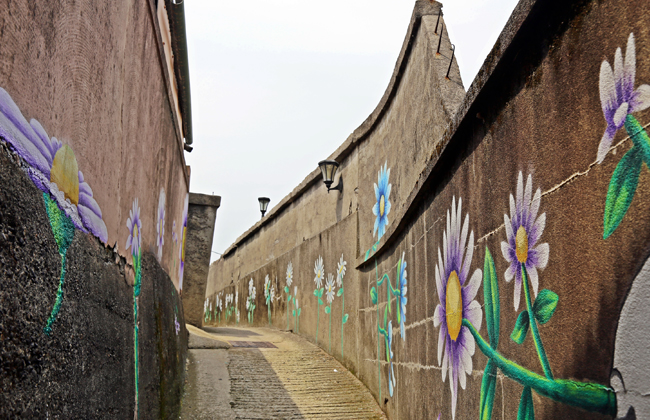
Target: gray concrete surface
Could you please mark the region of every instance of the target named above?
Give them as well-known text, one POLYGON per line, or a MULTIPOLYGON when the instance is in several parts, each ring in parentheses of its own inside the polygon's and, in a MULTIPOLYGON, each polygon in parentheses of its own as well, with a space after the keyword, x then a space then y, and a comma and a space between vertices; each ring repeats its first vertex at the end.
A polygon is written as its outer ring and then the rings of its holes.
POLYGON ((206 332, 222 341, 226 341, 235 345, 230 349, 189 349, 187 376, 180 419, 385 419, 384 415, 367 389, 333 358, 317 347, 297 335, 267 328, 205 328, 206 332), (271 347, 254 348, 260 345, 271 347), (248 345, 244 348, 236 345, 248 345))

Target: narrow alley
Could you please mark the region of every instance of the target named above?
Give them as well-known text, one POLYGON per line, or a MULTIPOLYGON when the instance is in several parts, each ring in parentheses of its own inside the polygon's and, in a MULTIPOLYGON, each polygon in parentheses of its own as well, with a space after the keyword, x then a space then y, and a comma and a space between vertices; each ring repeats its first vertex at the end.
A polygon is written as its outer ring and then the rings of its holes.
POLYGON ((303 338, 292 333, 266 328, 217 328, 205 327, 201 329, 186 325, 190 334, 186 381, 181 410, 181 419, 380 419, 386 418, 369 392, 360 381, 331 356, 303 338))

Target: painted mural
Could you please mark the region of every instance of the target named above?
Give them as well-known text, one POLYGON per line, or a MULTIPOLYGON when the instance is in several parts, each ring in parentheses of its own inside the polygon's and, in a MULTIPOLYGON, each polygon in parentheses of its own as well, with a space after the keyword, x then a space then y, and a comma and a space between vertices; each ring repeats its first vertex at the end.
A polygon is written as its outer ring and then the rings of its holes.
POLYGON ((314 295, 318 301, 317 311, 316 338, 316 343, 318 343, 318 334, 319 322, 320 308, 324 303, 322 299, 323 294, 325 289, 322 287, 325 274, 324 266, 322 257, 320 255, 315 262, 314 271, 315 274, 314 281, 316 287, 314 291, 314 295))

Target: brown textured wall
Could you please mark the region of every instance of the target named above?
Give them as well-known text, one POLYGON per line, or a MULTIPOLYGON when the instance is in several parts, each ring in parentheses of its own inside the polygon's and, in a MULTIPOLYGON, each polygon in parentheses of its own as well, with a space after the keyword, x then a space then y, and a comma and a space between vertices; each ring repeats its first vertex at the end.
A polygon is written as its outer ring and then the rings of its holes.
MULTIPOLYGON (((274 239, 272 228, 296 220, 292 207, 251 235, 240 239, 234 252, 211 266, 208 303, 238 289, 241 323, 245 323, 249 278, 257 289, 253 324, 263 325, 269 322, 263 287, 267 274, 278 292, 270 306, 272 324, 287 329, 287 301, 290 327, 332 353, 367 385, 390 418, 479 418, 483 381, 495 380, 492 419, 515 419, 527 400, 536 418, 600 419, 626 416, 629 407, 623 393, 613 394, 615 367, 636 373, 641 380, 625 382, 629 395, 637 395, 636 419, 648 412, 648 363, 643 357, 629 357, 625 366, 614 366, 615 354, 644 350, 620 347, 616 332, 630 320, 618 321, 629 290, 650 254, 650 189, 646 151, 650 140, 645 134, 650 122, 650 33, 647 26, 650 9, 645 1, 529 1, 520 2, 449 125, 440 127, 431 115, 442 110, 435 98, 444 90, 422 71, 437 59, 419 32, 401 84, 385 114, 354 152, 358 209, 280 255, 263 252, 274 239), (444 354, 449 352, 447 334, 454 322, 446 297, 455 295, 448 287, 453 276, 443 270, 439 281, 435 276, 441 265, 446 267, 450 233, 471 242, 461 255, 469 267, 460 280, 463 296, 463 314, 488 341, 487 318, 496 306, 486 298, 487 250, 492 254, 498 288, 500 330, 497 351, 510 365, 499 366, 494 376, 487 374, 490 349, 479 347, 466 325, 462 326, 465 381, 458 374, 460 367, 444 371, 444 354), (507 281, 509 236, 507 229, 518 198, 540 204, 537 216, 525 227, 531 248, 523 259, 529 263, 531 303, 535 301, 535 271, 540 296, 557 295, 555 310, 547 323, 535 322, 554 379, 545 381, 540 354, 530 329, 520 345, 510 336, 527 305, 522 291, 516 291, 517 280, 507 281), (638 95, 625 104, 620 98, 610 113, 629 111, 641 126, 617 127, 609 153, 599 162, 599 145, 608 125, 601 100, 609 87, 602 71, 604 60, 614 67, 617 48, 621 48, 638 95), (337 294, 332 305, 332 319, 314 295, 314 262, 322 256, 326 272, 335 274, 341 253, 348 264, 343 283, 345 302, 337 294), (375 193, 378 169, 386 160, 390 169, 392 207, 385 237, 373 238, 375 193), (604 235, 608 190, 635 171, 639 167, 638 184, 628 210, 620 204, 612 210, 622 219, 611 235, 604 235), (402 255, 407 265, 406 316, 398 318, 395 293, 388 293, 387 280, 396 289, 402 255), (284 286, 290 261, 301 309, 299 332, 284 286), (558 392, 549 394, 537 382, 528 400, 525 381, 534 376, 558 392), (593 399, 576 409, 577 397, 593 391, 602 397, 602 405, 593 399), (233 267, 242 267, 233 285, 225 288, 233 267), (458 223, 449 216, 462 198, 462 209, 458 223), (381 332, 389 320, 393 328, 390 342, 381 332), (574 394, 560 387, 573 380, 577 390, 574 394), (538 258, 548 245, 548 261, 538 258), (405 338, 400 333, 399 320, 404 320, 405 338), (373 289, 379 291, 376 305, 373 301, 373 289), (342 327, 342 313, 350 314, 342 327), (540 238, 533 239, 534 223, 540 238), (635 49, 628 43, 633 32, 635 49), (469 281, 476 272, 478 283, 469 281)), ((322 213, 335 211, 334 202, 322 202, 300 217, 320 218, 322 213)), ((635 322, 639 334, 646 334, 647 308, 635 322)), ((304 232, 297 228, 285 231, 288 237, 304 232)), ((620 59, 615 77, 620 77, 624 59, 620 59)), ((617 196, 623 200, 633 180, 617 196)), ((303 196, 315 196, 316 185, 303 196)))

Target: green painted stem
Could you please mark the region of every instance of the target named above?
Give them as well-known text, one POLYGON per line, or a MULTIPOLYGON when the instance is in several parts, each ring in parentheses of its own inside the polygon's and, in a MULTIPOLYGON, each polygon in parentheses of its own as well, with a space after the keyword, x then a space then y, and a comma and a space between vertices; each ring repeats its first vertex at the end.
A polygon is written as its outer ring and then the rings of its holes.
POLYGON ((288 308, 288 303, 287 305, 286 311, 287 317, 287 330, 289 330, 289 323, 288 308))
POLYGON ((532 301, 529 288, 527 270, 526 272, 525 264, 522 263, 522 279, 529 319, 530 328, 532 333, 535 345, 544 373, 547 378, 552 380, 553 376, 549 362, 542 343, 537 324, 537 321, 533 311, 532 301))
MULTIPOLYGON (((377 299, 377 328, 378 326, 377 343, 378 350, 377 352, 378 370, 379 388, 378 386, 379 394, 379 401, 381 401, 381 380, 380 349, 380 342, 379 333, 380 329, 379 320, 379 303, 377 299)), ((376 274, 377 289, 381 285, 378 278, 378 273, 377 262, 375 258, 376 274)), ((377 290, 377 298, 379 295, 379 291, 377 290)), ((383 276, 381 281, 383 284, 383 276)))
POLYGON ((343 348, 344 350, 343 341, 343 329, 344 325, 343 321, 344 315, 344 292, 341 296, 342 300, 342 316, 341 335, 341 359, 343 359, 343 348))
MULTIPOLYGON (((317 321, 316 338, 316 346, 318 343, 318 336, 319 320, 320 306, 320 301, 318 301, 317 304, 317 321)), ((320 299, 320 297, 316 297, 319 299, 320 299)))
POLYGON ((625 121, 625 127, 627 132, 635 147, 637 147, 641 152, 646 165, 650 167, 650 138, 642 125, 638 122, 634 116, 628 114, 625 121))
POLYGON ((331 323, 332 311, 332 307, 330 303, 329 320, 329 351, 331 355, 331 323))
POLYGON ((479 349, 500 368, 504 374, 524 386, 529 386, 538 393, 553 400, 590 411, 615 416, 617 411, 616 406, 616 396, 613 390, 606 386, 598 384, 559 379, 553 380, 532 372, 521 366, 507 359, 495 350, 483 339, 475 328, 467 319, 463 319, 462 324, 467 327, 475 339, 479 349))
POLYGON ((56 319, 61 306, 62 301, 63 297, 63 289, 66 270, 66 250, 61 255, 61 263, 60 280, 54 306, 50 315, 44 328, 44 333, 49 336, 52 331, 52 326, 56 319))

